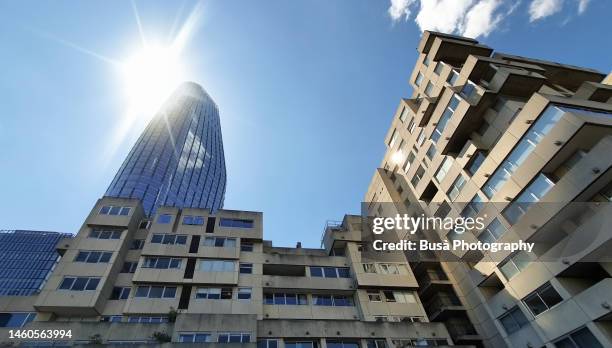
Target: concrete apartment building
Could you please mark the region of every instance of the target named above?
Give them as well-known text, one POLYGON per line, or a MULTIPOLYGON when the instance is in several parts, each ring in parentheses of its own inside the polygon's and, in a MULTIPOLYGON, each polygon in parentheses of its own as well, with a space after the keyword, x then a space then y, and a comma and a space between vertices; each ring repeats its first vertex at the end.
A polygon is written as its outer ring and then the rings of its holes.
POLYGON ((458 238, 474 242, 511 242, 519 240, 537 242, 532 253, 490 253, 456 252, 457 261, 450 258, 424 258, 413 253, 407 256, 419 284, 419 296, 431 321, 444 322, 456 343, 479 338, 485 347, 612 347, 612 238, 610 202, 612 198, 612 77, 590 69, 500 53, 472 39, 425 31, 418 47, 419 57, 410 77, 413 95, 400 101, 385 141, 388 148, 380 168, 376 170, 365 197, 365 209, 370 216, 392 216, 402 214, 448 217, 485 216, 485 230, 461 235, 444 230, 422 231, 413 237, 452 241, 458 238))
POLYGON ((345 216, 343 223, 327 226, 323 236, 324 248, 316 249, 275 247, 263 239, 262 214, 257 212, 219 210, 212 216, 207 209, 160 207, 151 219, 145 217, 143 207, 138 199, 104 197, 98 201, 74 238, 60 241, 58 248, 63 256, 52 275, 38 296, 22 297, 0 297, 0 311, 4 316, 30 314, 28 322, 0 329, 0 342, 26 345, 67 346, 91 343, 116 344, 157 344, 164 340, 171 340, 166 345, 183 344, 238 344, 270 348, 311 348, 435 346, 454 345, 443 323, 429 322, 427 314, 416 292, 418 284, 403 254, 377 254, 372 259, 363 255, 361 216, 345 216), (50 329, 71 330, 72 338, 9 340, 9 329, 50 329))

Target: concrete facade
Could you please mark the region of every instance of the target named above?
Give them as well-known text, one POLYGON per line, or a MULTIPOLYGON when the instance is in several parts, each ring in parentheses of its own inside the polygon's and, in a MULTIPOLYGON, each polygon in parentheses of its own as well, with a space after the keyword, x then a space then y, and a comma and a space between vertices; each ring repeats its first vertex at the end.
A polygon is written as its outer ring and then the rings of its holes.
POLYGON ((318 249, 273 247, 271 242, 263 240, 263 215, 257 212, 219 210, 213 215, 204 209, 161 207, 151 219, 146 218, 140 202, 135 199, 105 197, 97 201, 75 238, 63 240, 56 246, 63 256, 49 280, 38 296, 24 297, 19 300, 0 298, 0 313, 36 313, 36 318, 22 327, 0 328, 0 342, 8 344, 51 344, 51 340, 9 339, 10 329, 52 329, 71 330, 72 337, 53 340, 55 345, 75 345, 91 343, 116 344, 162 344, 152 336, 162 333, 171 341, 165 345, 209 342, 211 346, 222 343, 266 347, 334 347, 340 344, 352 347, 387 347, 426 344, 439 346, 454 345, 444 324, 430 322, 417 293, 418 284, 403 255, 380 255, 373 259, 363 260, 361 250, 361 217, 346 215, 342 223, 328 226, 323 236, 324 248, 318 249), (123 215, 109 215, 109 206, 122 207, 123 215))
MULTIPOLYGON (((486 217, 487 228, 478 235, 468 233, 460 237, 468 241, 511 242, 520 240, 539 242, 530 255, 507 254, 502 256, 484 253, 475 259, 472 253, 456 253, 457 261, 442 259, 427 260, 407 255, 419 285, 419 294, 431 321, 444 322, 456 342, 472 342, 477 338, 485 347, 612 347, 612 264, 610 219, 612 194, 612 87, 610 77, 590 69, 499 53, 475 40, 425 31, 418 47, 419 57, 410 77, 413 94, 400 102, 385 140, 387 151, 371 182, 365 197, 366 212, 372 216, 392 216, 399 214, 458 217, 473 214, 486 217), (533 203, 516 215, 510 214, 528 193, 533 203)), ((454 236, 448 230, 419 231, 429 239, 450 241, 454 236)))

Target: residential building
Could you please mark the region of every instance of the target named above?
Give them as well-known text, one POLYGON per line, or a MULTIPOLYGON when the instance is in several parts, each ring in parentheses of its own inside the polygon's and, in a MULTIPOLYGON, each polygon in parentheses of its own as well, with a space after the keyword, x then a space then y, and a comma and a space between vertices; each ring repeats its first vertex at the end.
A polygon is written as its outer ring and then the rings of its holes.
POLYGON ((156 344, 167 341, 166 345, 193 343, 241 343, 245 346, 303 348, 441 346, 454 345, 443 323, 430 322, 417 293, 418 284, 403 254, 363 253, 362 217, 347 215, 341 223, 325 226, 322 249, 276 247, 263 238, 263 213, 219 209, 212 215, 208 209, 193 208, 159 207, 154 215, 148 218, 139 199, 104 197, 96 203, 75 238, 57 244, 63 257, 35 301, 6 303, 0 297, 0 314, 11 319, 0 330, 0 343, 75 345, 91 343, 116 344, 156 344), (71 337, 59 337, 54 340, 8 339, 9 330, 16 328, 70 330, 71 337), (123 214, 108 214, 116 206, 123 214))
POLYGON ((385 140, 387 150, 379 168, 375 172, 365 197, 364 212, 371 216, 392 216, 400 214, 446 217, 484 217, 486 228, 460 235, 451 230, 421 230, 411 238, 451 242, 458 239, 482 243, 523 241, 536 243, 532 252, 503 253, 456 251, 453 257, 413 252, 405 253, 419 284, 419 294, 431 321, 445 322, 455 342, 480 342, 487 347, 612 347, 612 232, 610 228, 612 189, 612 77, 591 69, 496 52, 491 48, 472 39, 425 31, 418 47, 418 60, 409 79, 414 94, 400 102, 385 140))
MULTIPOLYGON (((126 198, 137 198, 142 201, 145 213, 149 215, 159 206, 207 208, 213 211, 223 207, 226 182, 226 172, 219 112, 216 104, 200 85, 192 82, 186 82, 179 87, 152 119, 131 150, 106 191, 106 196, 126 198)), ((120 214, 119 210, 110 213, 120 214)))
POLYGON ((42 231, 16 230, 0 230, 0 296, 30 296, 38 293, 61 257, 56 250, 56 246, 60 240, 72 238, 72 234, 42 231))

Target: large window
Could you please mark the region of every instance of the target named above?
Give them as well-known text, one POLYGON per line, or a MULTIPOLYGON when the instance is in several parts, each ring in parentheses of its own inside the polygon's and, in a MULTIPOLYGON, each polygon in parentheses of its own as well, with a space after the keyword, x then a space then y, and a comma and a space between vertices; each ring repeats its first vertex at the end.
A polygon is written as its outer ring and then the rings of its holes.
POLYGON ((424 77, 422 73, 419 72, 415 80, 415 84, 416 86, 420 86, 422 82, 424 77))
POLYGON ((379 263, 378 265, 381 274, 401 274, 405 275, 409 273, 407 270, 406 265, 397 263, 379 263))
POLYGON ((232 299, 233 292, 232 288, 197 288, 195 299, 232 299))
POLYGON ((100 281, 100 277, 83 277, 65 276, 62 281, 59 287, 59 290, 85 291, 92 291, 96 289, 100 281))
POLYGON ((176 294, 176 286, 138 286, 134 297, 139 298, 175 298, 176 294))
POLYGON ((531 263, 532 259, 530 255, 523 251, 521 251, 516 253, 510 257, 506 260, 502 262, 498 266, 502 274, 509 280, 515 276, 528 266, 531 263))
POLYGON ((113 287, 112 294, 111 292, 110 300, 121 300, 128 299, 131 289, 130 287, 113 287))
POLYGON ((250 342, 250 333, 243 333, 227 332, 223 332, 218 334, 218 343, 246 343, 250 342))
POLYGON ((554 186, 554 182, 549 179, 546 175, 540 173, 536 179, 524 189, 524 191, 510 204, 506 207, 502 213, 505 218, 507 219, 510 224, 515 224, 527 211, 532 205, 536 203, 554 186))
POLYGON ((136 262, 124 262, 124 263, 121 269, 120 273, 135 273, 136 269, 137 269, 138 263, 136 262))
POLYGON ((375 290, 368 290, 367 292, 369 300, 372 302, 383 302, 383 298, 385 302, 410 303, 416 303, 416 299, 414 294, 412 292, 406 291, 382 290, 383 291, 375 290))
POLYGON ((560 338, 554 342, 555 347, 560 348, 603 348, 603 346, 597 339, 590 331, 587 327, 583 327, 575 331, 560 338))
POLYGON ((507 333, 507 334, 511 334, 517 331, 528 324, 528 320, 527 319, 518 306, 515 306, 499 318, 499 320, 502 325, 507 333))
POLYGON ((120 239, 122 234, 122 230, 114 229, 97 228, 93 228, 90 232, 88 237, 90 238, 101 239, 120 239))
POLYGON ((319 346, 318 345, 317 341, 285 341, 285 348, 316 348, 319 346))
POLYGON ((529 295, 524 298, 523 301, 530 310, 534 316, 536 316, 548 310, 552 307, 559 303, 563 300, 562 298, 550 283, 546 283, 541 287, 536 290, 529 295))
POLYGON ((387 344, 385 339, 383 338, 378 338, 374 339, 368 339, 366 342, 366 348, 387 348, 387 344))
POLYGON ((162 224, 167 224, 171 223, 173 215, 169 214, 159 214, 157 218, 157 223, 162 224))
POLYGON ((311 277, 339 278, 350 278, 350 273, 349 268, 345 267, 324 267, 310 266, 310 271, 311 277))
POLYGON ((182 259, 178 258, 158 257, 146 257, 143 264, 143 268, 166 269, 181 269, 182 259))
POLYGON ((425 91, 425 95, 426 95, 430 97, 433 95, 433 91, 434 85, 429 81, 426 86, 425 91))
POLYGON ((213 342, 211 333, 201 332, 190 332, 186 333, 183 332, 179 333, 179 342, 184 343, 198 343, 213 342))
POLYGON ((236 246, 236 238, 214 237, 207 237, 203 240, 202 244, 205 246, 210 247, 214 247, 235 248, 236 246))
POLYGON ((389 148, 392 148, 395 143, 397 139, 397 131, 398 130, 394 129, 389 142, 388 145, 389 148))
POLYGON ((37 314, 33 312, 4 312, 0 314, 0 327, 17 328, 25 326, 29 322, 33 321, 37 314))
POLYGON ((257 348, 278 348, 278 339, 259 339, 257 342, 257 348))
POLYGON ((412 179, 411 178, 411 183, 413 187, 416 187, 424 175, 425 174, 425 170, 423 166, 421 164, 416 171, 412 179))
POLYGON ((461 216, 465 218, 470 217, 474 217, 481 211, 484 206, 484 198, 478 193, 476 193, 472 199, 466 206, 461 213, 461 216))
POLYGON ((447 124, 453 115, 458 105, 459 105, 460 99, 457 95, 453 94, 445 110, 442 115, 438 121, 436 126, 430 138, 435 144, 439 140, 447 124))
POLYGON ((308 305, 307 294, 286 293, 265 293, 264 296, 264 304, 273 305, 308 305))
POLYGON ((187 239, 187 235, 164 234, 153 234, 151 239, 151 243, 157 244, 180 245, 186 245, 187 239))
POLYGON ((404 172, 407 172, 411 165, 414 161, 416 156, 415 155, 413 151, 410 151, 408 154, 406 159, 403 165, 403 168, 404 172))
POLYGON ((100 209, 99 214, 102 215, 117 215, 126 216, 130 215, 131 207, 115 206, 104 206, 100 209))
POLYGON ((221 218, 219 222, 219 226, 223 227, 242 228, 253 228, 254 224, 254 221, 249 219, 237 219, 225 218, 221 218))
POLYGON ((74 262, 98 263, 108 263, 112 256, 113 252, 90 251, 79 251, 74 260, 74 262))
POLYGON ((547 108, 536 121, 528 130, 506 158, 487 181, 483 187, 483 191, 487 197, 491 198, 495 194, 532 152, 546 134, 550 131, 563 115, 566 111, 576 111, 576 109, 552 105, 547 108))
POLYGON ((183 217, 183 222, 182 220, 183 225, 203 225, 204 223, 204 217, 202 216, 189 216, 189 215, 183 217))
POLYGON ((338 340, 332 339, 328 339, 326 342, 328 348, 359 348, 360 346, 359 342, 357 341, 338 340))
POLYGON ((436 172, 434 176, 435 178, 438 182, 442 182, 446 176, 451 167, 453 162, 452 157, 448 156, 447 156, 442 163, 436 172))
POLYGON ((483 231, 478 237, 478 241, 479 240, 484 243, 492 243, 499 239, 506 231, 506 228, 502 224, 498 218, 495 218, 483 231))
POLYGON ((465 185, 466 181, 463 175, 459 174, 449 189, 447 193, 451 201, 454 201, 458 196, 460 192, 464 185, 465 185))
POLYGON ((473 176, 480 167, 484 161, 486 157, 484 153, 484 151, 478 150, 472 156, 468 164, 467 169, 468 173, 469 173, 473 176))
POLYGON ((313 295, 313 304, 316 306, 354 306, 353 296, 341 295, 313 295))
POLYGON ((235 268, 236 263, 235 261, 225 260, 202 260, 200 263, 200 271, 207 272, 234 272, 236 267, 235 268))

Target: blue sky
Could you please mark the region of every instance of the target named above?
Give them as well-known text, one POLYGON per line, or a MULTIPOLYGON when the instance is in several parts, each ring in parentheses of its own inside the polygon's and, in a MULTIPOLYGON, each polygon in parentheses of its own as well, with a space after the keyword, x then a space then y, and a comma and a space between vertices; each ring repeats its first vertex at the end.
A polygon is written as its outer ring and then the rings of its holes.
MULTIPOLYGON (((325 220, 340 220, 345 213, 359 213, 359 203, 385 150, 383 139, 400 98, 411 94, 407 80, 414 63, 421 27, 479 36, 479 40, 500 51, 585 66, 610 72, 612 51, 609 26, 612 4, 606 0, 534 0, 519 2, 497 0, 418 1, 408 0, 390 1, 345 0, 281 1, 222 1, 204 1, 200 21, 183 53, 190 79, 203 85, 220 107, 228 175, 226 209, 264 211, 264 236, 279 245, 294 245, 297 240, 310 247, 317 247, 325 220)), ((101 196, 146 122, 136 122, 114 152, 107 152, 125 113, 126 104, 122 76, 106 59, 124 60, 141 42, 132 4, 127 1, 0 1, 0 195, 0 229, 34 229, 76 232, 95 201, 101 196)), ((175 22, 182 23, 196 3, 191 1, 135 1, 145 37, 166 40, 175 22)))

